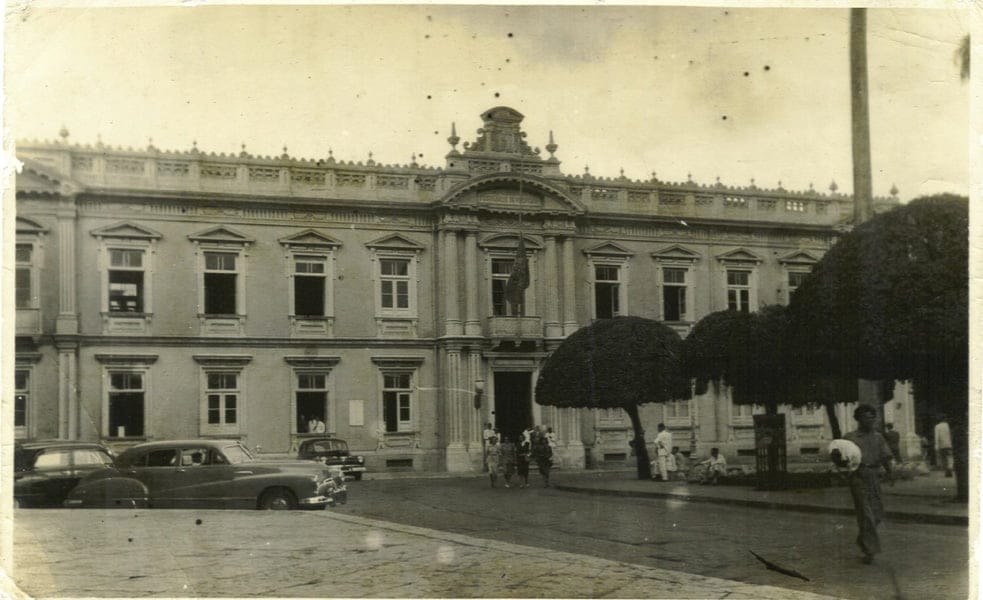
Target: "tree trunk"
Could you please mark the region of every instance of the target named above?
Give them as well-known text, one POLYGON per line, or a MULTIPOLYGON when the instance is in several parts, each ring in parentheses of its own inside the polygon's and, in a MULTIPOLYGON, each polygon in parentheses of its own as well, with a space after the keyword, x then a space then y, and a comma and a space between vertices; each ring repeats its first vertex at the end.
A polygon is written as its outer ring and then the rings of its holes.
POLYGON ((637 471, 638 479, 643 480, 651 479, 651 467, 644 435, 644 431, 642 427, 638 411, 638 407, 633 405, 634 406, 624 407, 631 420, 634 433, 634 446, 637 462, 637 471))
POLYGON ((969 482, 968 466, 969 457, 968 428, 967 417, 959 414, 950 420, 953 449, 953 459, 956 484, 956 499, 963 502, 968 502, 969 482))
POLYGON ((842 439, 842 433, 836 412, 836 403, 831 400, 825 400, 823 403, 832 432, 833 439, 842 439))

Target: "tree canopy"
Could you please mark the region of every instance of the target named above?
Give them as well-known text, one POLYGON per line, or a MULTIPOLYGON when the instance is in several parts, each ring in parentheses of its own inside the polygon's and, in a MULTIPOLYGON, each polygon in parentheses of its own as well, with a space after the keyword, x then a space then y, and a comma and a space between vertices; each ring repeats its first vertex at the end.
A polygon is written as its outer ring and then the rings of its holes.
POLYGON ((878 380, 911 380, 914 385, 916 402, 928 405, 935 414, 947 413, 952 428, 959 497, 968 494, 966 464, 968 453, 968 203, 965 197, 945 194, 918 199, 876 216, 849 232, 829 251, 793 295, 789 306, 793 360, 817 375, 878 380))
POLYGON ((536 400, 539 404, 573 408, 623 408, 632 421, 639 479, 649 479, 651 474, 643 428, 639 416, 638 406, 652 402, 660 403, 690 398, 690 383, 680 370, 681 339, 674 330, 658 322, 638 317, 619 317, 599 320, 569 336, 545 361, 536 384, 536 400))
POLYGON ((679 364, 682 340, 674 330, 658 322, 638 317, 618 317, 599 320, 569 336, 546 360, 540 372, 536 387, 537 403, 562 407, 597 408, 625 408, 651 402, 666 402, 690 397, 689 381, 680 373, 679 364))

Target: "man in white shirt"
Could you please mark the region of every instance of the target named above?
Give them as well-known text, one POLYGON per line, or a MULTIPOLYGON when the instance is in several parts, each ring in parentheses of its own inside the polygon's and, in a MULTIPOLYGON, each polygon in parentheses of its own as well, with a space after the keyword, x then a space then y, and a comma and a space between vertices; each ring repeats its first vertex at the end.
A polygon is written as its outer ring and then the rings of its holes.
POLYGON ((940 421, 936 425, 934 429, 934 442, 936 454, 936 459, 940 465, 945 468, 945 477, 953 477, 953 454, 950 428, 945 415, 940 415, 940 421))
POLYGON ((658 432, 655 438, 655 444, 657 457, 656 461, 658 470, 658 476, 661 481, 669 481, 668 470, 668 458, 671 452, 673 446, 672 435, 661 422, 658 426, 658 432))
POLYGON ((312 416, 308 423, 308 433, 325 433, 325 423, 315 416, 312 416))

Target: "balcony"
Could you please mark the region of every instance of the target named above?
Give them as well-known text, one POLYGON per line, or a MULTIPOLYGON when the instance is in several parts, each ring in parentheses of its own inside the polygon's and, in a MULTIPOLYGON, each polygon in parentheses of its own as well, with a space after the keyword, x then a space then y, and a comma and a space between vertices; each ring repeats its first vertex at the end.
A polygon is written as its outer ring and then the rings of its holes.
POLYGON ((512 317, 500 316, 488 317, 487 337, 494 339, 529 340, 538 340, 543 338, 542 317, 534 316, 512 317))

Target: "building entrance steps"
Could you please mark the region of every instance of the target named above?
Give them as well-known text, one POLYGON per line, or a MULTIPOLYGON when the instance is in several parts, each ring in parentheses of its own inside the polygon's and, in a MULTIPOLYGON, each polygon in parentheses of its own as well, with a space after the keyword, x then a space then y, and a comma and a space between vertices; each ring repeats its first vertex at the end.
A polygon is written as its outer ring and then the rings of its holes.
MULTIPOLYGON (((670 498, 688 501, 726 504, 766 509, 841 514, 853 514, 853 505, 847 488, 842 486, 825 488, 792 490, 759 490, 748 486, 726 485, 704 485, 697 483, 636 480, 633 470, 571 473, 556 473, 552 479, 555 489, 572 492, 628 497, 670 498)), ((933 472, 882 486, 883 501, 886 520, 968 526, 968 504, 955 501, 955 478, 946 478, 941 472, 933 472)))

